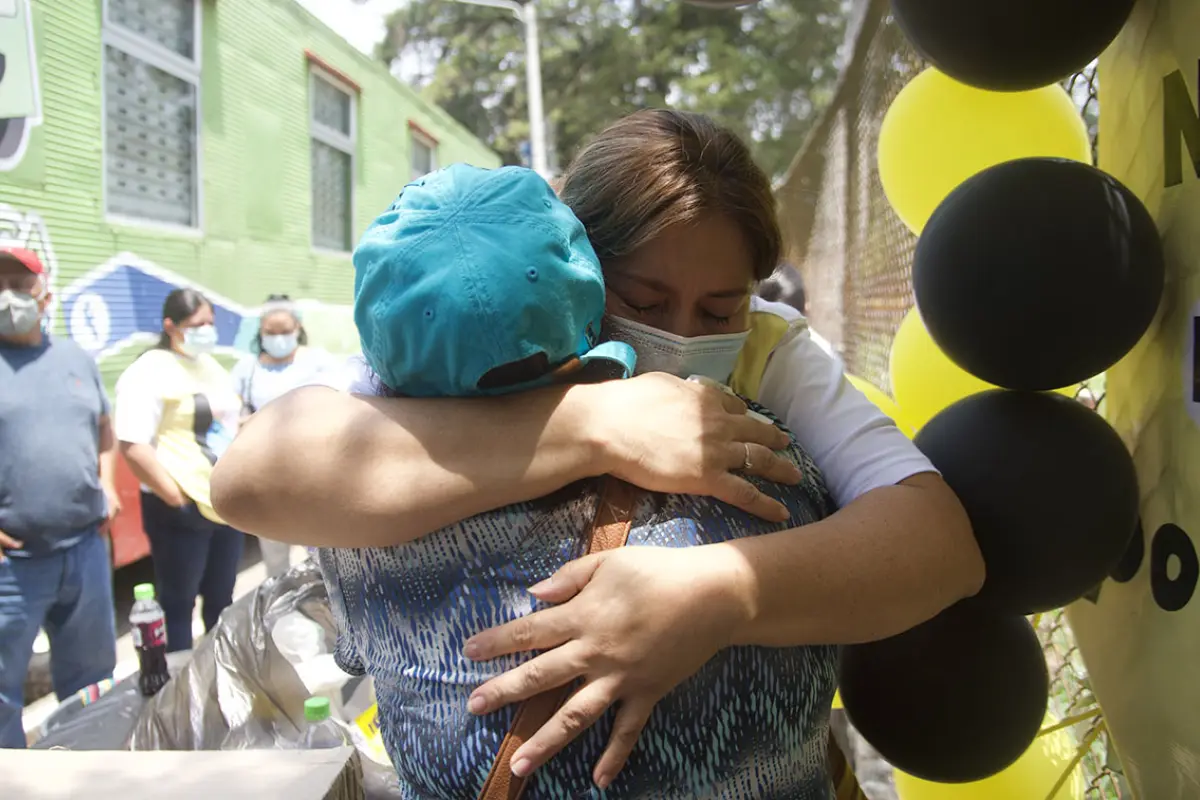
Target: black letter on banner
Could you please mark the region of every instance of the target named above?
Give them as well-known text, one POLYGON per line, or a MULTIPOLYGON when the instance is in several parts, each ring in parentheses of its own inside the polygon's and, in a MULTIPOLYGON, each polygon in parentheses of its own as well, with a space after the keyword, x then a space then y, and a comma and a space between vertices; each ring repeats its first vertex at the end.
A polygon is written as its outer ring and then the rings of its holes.
POLYGON ((1182 72, 1177 71, 1163 78, 1163 126, 1164 186, 1169 188, 1183 183, 1183 173, 1180 137, 1186 146, 1196 175, 1200 178, 1200 118, 1192 101, 1182 72))
POLYGON ((1166 523, 1160 527, 1154 536, 1151 551, 1151 587, 1156 604, 1165 611, 1178 611, 1186 606, 1194 594, 1200 575, 1200 561, 1190 537, 1177 525, 1166 523), (1178 577, 1171 579, 1166 572, 1170 556, 1178 557, 1181 565, 1178 577))

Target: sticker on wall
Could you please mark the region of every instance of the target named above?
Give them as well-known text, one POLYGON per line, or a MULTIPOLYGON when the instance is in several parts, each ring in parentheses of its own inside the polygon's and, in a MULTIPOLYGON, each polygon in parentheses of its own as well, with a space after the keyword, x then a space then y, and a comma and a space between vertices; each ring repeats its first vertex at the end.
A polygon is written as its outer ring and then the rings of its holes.
POLYGON ((249 309, 203 286, 128 253, 121 253, 72 282, 62 293, 60 300, 69 336, 94 358, 101 359, 131 344, 155 342, 162 328, 162 306, 168 294, 176 288, 192 288, 202 293, 213 304, 218 340, 217 352, 243 353, 245 348, 237 348, 235 343, 244 318, 253 314, 249 309))
POLYGON ((42 114, 33 28, 28 0, 0 0, 0 171, 9 171, 17 166, 24 155, 33 128, 42 124, 42 114))

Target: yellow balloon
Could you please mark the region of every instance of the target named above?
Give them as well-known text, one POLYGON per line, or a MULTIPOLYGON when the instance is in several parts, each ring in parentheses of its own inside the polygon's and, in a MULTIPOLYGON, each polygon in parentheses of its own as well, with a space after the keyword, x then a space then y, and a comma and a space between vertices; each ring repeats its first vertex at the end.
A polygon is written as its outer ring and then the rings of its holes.
MULTIPOLYGON (((936 344, 921 320, 917 308, 913 307, 904 318, 892 343, 889 367, 894 398, 911 428, 919 430, 943 409, 970 395, 998 387, 973 376, 953 363, 936 344)), ((1074 398, 1078 387, 1073 386, 1056 391, 1065 396, 1074 398)))
POLYGON ((855 376, 847 375, 848 381, 885 414, 895 422, 897 426, 904 434, 910 438, 914 436, 915 430, 905 417, 901 409, 892 398, 880 389, 864 379, 855 376))
MULTIPOLYGON (((900 800, 1044 800, 1070 764, 1076 752, 1076 744, 1068 729, 1064 729, 1037 738, 1021 758, 1007 769, 996 775, 981 781, 964 784, 938 784, 919 779, 896 770, 894 776, 896 790, 900 800)), ((1055 795, 1053 800, 1082 800, 1085 793, 1085 782, 1080 768, 1076 766, 1071 775, 1055 795)), ((1057 722, 1051 715, 1047 715, 1045 726, 1049 727, 1057 722)))
POLYGON ((918 234, 941 201, 967 178, 989 167, 1010 160, 1029 157, 1057 157, 1092 163, 1091 146, 1086 126, 1067 92, 1057 84, 1026 92, 988 92, 959 83, 931 67, 921 73, 901 90, 885 114, 878 141, 878 164, 882 186, 891 205, 908 227, 918 234))

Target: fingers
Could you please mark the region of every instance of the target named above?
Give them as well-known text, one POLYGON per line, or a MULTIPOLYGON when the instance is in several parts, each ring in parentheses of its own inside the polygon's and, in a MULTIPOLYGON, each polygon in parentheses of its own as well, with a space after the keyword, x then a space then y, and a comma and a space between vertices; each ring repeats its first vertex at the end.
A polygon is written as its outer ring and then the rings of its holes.
POLYGON ((607 788, 623 768, 636 744, 642 730, 648 722, 655 703, 623 700, 617 712, 608 744, 593 772, 593 779, 598 788, 603 789, 607 788))
POLYGON ((802 478, 801 470, 792 462, 778 455, 770 449, 758 444, 732 443, 729 452, 729 469, 743 471, 774 482, 794 485, 799 483, 802 478), (747 451, 749 453, 750 469, 745 468, 747 451))
POLYGON ((527 590, 539 600, 550 603, 562 603, 579 593, 590 580, 601 563, 609 553, 602 552, 577 559, 568 563, 555 572, 551 577, 532 586, 527 590))
POLYGON ((741 416, 747 412, 748 407, 744 401, 736 395, 721 391, 721 400, 723 408, 730 414, 741 416))
POLYGON ((736 441, 762 445, 772 450, 782 450, 788 447, 791 442, 790 436, 777 426, 761 422, 752 418, 744 416, 736 421, 733 430, 733 436, 736 441))
POLYGON ((463 648, 463 654, 466 658, 477 661, 489 660, 503 655, 534 650, 545 650, 559 646, 575 635, 576 627, 571 621, 570 612, 561 607, 554 607, 530 614, 508 623, 486 630, 468 639, 463 648))
POLYGON ((585 668, 581 645, 573 642, 543 654, 483 684, 473 692, 468 700, 468 709, 472 714, 483 715, 568 683, 583 674, 585 668))
POLYGON ((12 537, 0 530, 0 548, 9 549, 19 549, 23 546, 23 542, 12 537))
POLYGON ((709 377, 700 375, 692 375, 687 378, 686 382, 703 388, 698 391, 703 392, 711 392, 721 403, 724 409, 731 414, 742 415, 748 410, 747 404, 728 387, 709 377))
POLYGON ((717 499, 743 510, 753 515, 769 521, 784 522, 790 518, 790 513, 783 504, 765 495, 746 479, 730 473, 727 473, 718 477, 712 496, 717 499))
POLYGON ((607 680, 599 680, 585 685, 566 702, 547 723, 514 753, 511 763, 512 772, 518 776, 526 776, 539 767, 560 751, 580 734, 598 721, 616 699, 615 682, 607 680))

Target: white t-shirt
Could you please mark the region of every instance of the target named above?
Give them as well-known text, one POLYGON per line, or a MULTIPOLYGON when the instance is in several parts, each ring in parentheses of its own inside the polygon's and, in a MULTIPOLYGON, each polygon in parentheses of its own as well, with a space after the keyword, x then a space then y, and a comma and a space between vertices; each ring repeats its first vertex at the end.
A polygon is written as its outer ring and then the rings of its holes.
MULTIPOLYGON (((793 307, 752 297, 751 310, 768 312, 797 323, 772 352, 761 381, 758 400, 783 421, 820 469, 835 501, 840 508, 874 489, 894 485, 917 474, 937 472, 934 466, 882 411, 873 404, 846 379, 844 364, 824 339, 816 338, 793 307)), ((337 373, 331 374, 323 384, 347 393, 377 395, 380 386, 361 355, 351 358, 337 373)))
POLYGON ((245 403, 255 410, 259 410, 285 393, 302 386, 325 383, 325 375, 340 368, 340 362, 324 350, 302 346, 296 352, 291 362, 284 364, 262 364, 257 355, 249 355, 240 360, 231 371, 233 389, 245 403))
MULTIPOLYGON (((758 401, 781 418, 824 474, 827 486, 840 507, 874 489, 894 485, 919 473, 936 472, 932 464, 888 418, 846 379, 844 364, 825 343, 823 348, 806 325, 797 325, 772 352, 763 375, 758 401)), ((767 302, 756 297, 752 299, 752 311, 767 311, 790 321, 802 320, 800 313, 786 304, 767 302)))

